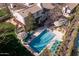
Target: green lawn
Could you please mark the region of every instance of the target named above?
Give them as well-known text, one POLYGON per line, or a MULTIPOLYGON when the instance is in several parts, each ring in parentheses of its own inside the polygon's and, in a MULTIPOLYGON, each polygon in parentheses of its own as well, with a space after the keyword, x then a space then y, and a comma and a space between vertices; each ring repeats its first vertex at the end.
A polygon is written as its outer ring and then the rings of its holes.
POLYGON ((0 10, 0 17, 5 16, 7 14, 6 11, 2 10, 0 10))
POLYGON ((3 8, 1 9, 0 10, 0 17, 4 16, 9 14, 8 10, 9 11, 7 8, 3 8))

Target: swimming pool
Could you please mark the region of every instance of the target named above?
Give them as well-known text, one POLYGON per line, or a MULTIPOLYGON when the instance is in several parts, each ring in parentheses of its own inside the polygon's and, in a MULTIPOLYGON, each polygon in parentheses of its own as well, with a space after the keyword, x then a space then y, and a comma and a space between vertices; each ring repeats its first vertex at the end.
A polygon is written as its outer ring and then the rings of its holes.
POLYGON ((35 52, 40 53, 46 46, 55 36, 55 34, 51 32, 46 29, 47 30, 45 30, 38 36, 29 43, 30 46, 35 52))

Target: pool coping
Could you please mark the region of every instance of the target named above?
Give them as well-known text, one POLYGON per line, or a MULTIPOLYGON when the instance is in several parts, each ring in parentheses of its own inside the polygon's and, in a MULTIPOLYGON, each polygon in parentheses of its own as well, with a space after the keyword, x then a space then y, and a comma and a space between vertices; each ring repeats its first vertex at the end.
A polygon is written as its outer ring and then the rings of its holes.
MULTIPOLYGON (((56 37, 57 39, 55 32, 54 34, 55 34, 54 38, 52 38, 50 42, 44 47, 40 53, 34 51, 29 45, 30 44, 25 45, 24 43, 23 46, 29 50, 33 55, 38 56, 47 48, 50 49, 48 47, 51 42, 55 40, 56 40, 56 37)), ((53 31, 52 30, 47 28, 47 30, 51 31, 53 33, 53 31)), ((52 48, 53 43, 51 46, 52 48)), ((42 33, 44 31, 43 29, 42 33)), ((53 56, 53 55, 52 54, 52 56, 53 56)))

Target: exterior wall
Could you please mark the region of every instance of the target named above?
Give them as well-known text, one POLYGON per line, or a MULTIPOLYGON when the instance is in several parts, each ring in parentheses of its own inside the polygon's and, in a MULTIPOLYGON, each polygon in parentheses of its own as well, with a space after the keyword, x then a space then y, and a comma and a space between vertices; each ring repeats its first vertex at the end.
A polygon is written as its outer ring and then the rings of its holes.
MULTIPOLYGON (((39 19, 38 20, 42 21, 46 19, 47 15, 46 11, 44 14, 43 11, 44 10, 39 10, 39 11, 33 14, 33 15, 36 20, 39 16, 39 19)), ((18 12, 13 12, 15 11, 12 12, 13 16, 17 19, 16 20, 25 25, 25 21, 24 20, 28 18, 26 17, 21 16, 18 12)))
POLYGON ((17 20, 23 24, 25 25, 24 18, 18 13, 14 12, 13 15, 15 16, 16 20, 17 20))
MULTIPOLYGON (((13 16, 14 16, 16 20, 14 20, 17 24, 18 22, 18 25, 22 23, 23 24, 25 25, 25 21, 23 20, 27 19, 27 17, 23 18, 23 16, 22 16, 18 13, 17 12, 13 12, 13 16)), ((38 20, 42 21, 45 17, 45 16, 42 12, 44 11, 41 10, 39 11, 34 14, 33 15, 35 19, 39 17, 41 18, 38 20)))
POLYGON ((16 24, 17 27, 22 27, 23 26, 24 28, 24 25, 16 19, 13 19, 13 20, 16 24))

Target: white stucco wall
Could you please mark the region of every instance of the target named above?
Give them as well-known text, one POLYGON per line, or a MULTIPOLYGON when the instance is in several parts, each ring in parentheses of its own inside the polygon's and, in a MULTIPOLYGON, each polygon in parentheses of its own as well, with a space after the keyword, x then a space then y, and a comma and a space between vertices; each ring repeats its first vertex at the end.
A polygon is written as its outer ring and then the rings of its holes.
POLYGON ((25 25, 24 19, 19 13, 15 12, 13 14, 17 20, 25 25))

